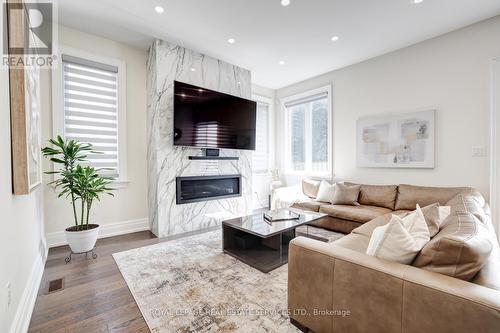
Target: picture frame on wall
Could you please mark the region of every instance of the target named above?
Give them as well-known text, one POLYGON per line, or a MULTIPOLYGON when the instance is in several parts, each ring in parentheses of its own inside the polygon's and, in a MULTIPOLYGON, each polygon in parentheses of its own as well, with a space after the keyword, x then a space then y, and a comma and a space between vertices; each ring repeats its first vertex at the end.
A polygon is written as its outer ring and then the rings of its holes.
POLYGON ((25 71, 25 105, 26 127, 27 166, 28 184, 29 192, 41 184, 42 175, 41 150, 41 127, 40 92, 40 70, 37 68, 31 68, 25 71))
POLYGON ((42 175, 41 160, 41 142, 40 69, 36 66, 24 66, 21 60, 26 52, 26 46, 30 44, 24 39, 34 37, 27 25, 28 23, 24 14, 26 12, 22 1, 7 2, 7 20, 9 56, 21 61, 14 61, 9 67, 9 91, 11 124, 12 190, 13 194, 18 195, 28 194, 34 189, 41 184, 42 175))
POLYGON ((431 109, 423 111, 386 115, 363 117, 359 118, 357 122, 357 167, 376 168, 435 168, 435 116, 436 110, 431 109))

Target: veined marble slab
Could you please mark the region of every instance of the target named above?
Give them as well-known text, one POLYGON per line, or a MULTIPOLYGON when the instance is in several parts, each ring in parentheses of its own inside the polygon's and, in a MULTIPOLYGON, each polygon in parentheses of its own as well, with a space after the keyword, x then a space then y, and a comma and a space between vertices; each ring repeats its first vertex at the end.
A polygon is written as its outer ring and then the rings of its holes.
POLYGON ((187 156, 200 154, 200 149, 173 146, 173 84, 175 80, 246 98, 251 98, 251 76, 250 71, 164 41, 156 40, 150 48, 147 64, 147 86, 148 176, 149 190, 148 195, 151 232, 160 237, 207 228, 221 222, 213 216, 238 216, 250 214, 252 207, 252 199, 251 186, 252 182, 251 151, 221 150, 223 156, 239 156, 239 161, 203 161, 189 160, 187 156), (242 197, 179 205, 176 205, 176 177, 183 176, 214 175, 242 174, 242 197))

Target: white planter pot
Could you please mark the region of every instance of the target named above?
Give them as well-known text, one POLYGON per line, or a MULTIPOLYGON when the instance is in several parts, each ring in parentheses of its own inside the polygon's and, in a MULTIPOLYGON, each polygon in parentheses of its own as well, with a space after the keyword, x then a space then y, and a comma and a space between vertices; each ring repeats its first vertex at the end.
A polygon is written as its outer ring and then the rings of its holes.
POLYGON ((75 253, 81 253, 90 251, 94 248, 98 235, 100 229, 99 225, 93 225, 89 224, 89 226, 97 226, 91 229, 82 231, 68 231, 72 228, 67 228, 65 231, 67 241, 71 249, 75 253))

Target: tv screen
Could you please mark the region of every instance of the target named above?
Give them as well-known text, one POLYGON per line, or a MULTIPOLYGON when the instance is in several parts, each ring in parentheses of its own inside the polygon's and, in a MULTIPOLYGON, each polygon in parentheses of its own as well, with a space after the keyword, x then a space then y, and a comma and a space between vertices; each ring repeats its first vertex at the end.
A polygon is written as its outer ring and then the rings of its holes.
POLYGON ((255 150, 256 114, 256 102, 181 82, 174 81, 174 145, 204 148, 221 148, 251 150, 255 150))

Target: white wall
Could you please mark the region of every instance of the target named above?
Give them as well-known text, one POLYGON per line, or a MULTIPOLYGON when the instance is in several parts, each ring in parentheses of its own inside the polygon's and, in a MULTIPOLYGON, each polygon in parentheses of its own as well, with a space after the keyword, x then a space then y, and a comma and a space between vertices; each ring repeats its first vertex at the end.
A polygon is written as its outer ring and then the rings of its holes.
POLYGON ((490 152, 491 154, 491 166, 490 175, 491 179, 490 200, 490 204, 492 212, 492 219, 494 222, 498 237, 500 238, 500 206, 499 202, 500 192, 500 118, 500 56, 492 61, 492 73, 491 80, 492 84, 491 115, 492 131, 490 152))
POLYGON ((34 189, 29 195, 17 196, 12 195, 11 168, 10 115, 9 98, 8 71, 0 68, 0 154, 1 158, 0 171, 0 207, 1 211, 0 258, 0 332, 14 332, 26 330, 34 303, 43 271, 46 253, 43 218, 43 195, 41 187, 34 189), (7 283, 11 283, 11 304, 7 308, 8 298, 7 283))
POLYGON ((273 99, 275 98, 276 90, 271 89, 269 88, 254 84, 252 84, 252 93, 253 95, 257 95, 273 99))
MULTIPOLYGON (((91 216, 92 222, 102 225, 101 234, 108 235, 147 228, 147 197, 146 124, 146 52, 114 41, 60 26, 59 31, 59 41, 61 45, 101 56, 120 59, 126 62, 127 142, 128 187, 117 189, 114 197, 105 196, 102 200, 94 205, 91 216)), ((73 223, 70 204, 66 200, 58 198, 51 187, 44 185, 45 203, 45 216, 48 245, 59 244, 64 241, 63 230, 73 223)), ((41 95, 45 98, 43 102, 43 145, 52 135, 51 75, 46 73, 43 81, 48 83, 42 89, 41 95)), ((44 164, 44 170, 49 170, 50 164, 47 160, 44 164)), ((44 176, 44 183, 50 182, 50 176, 44 176)))
MULTIPOLYGON (((468 185, 478 188, 487 198, 489 194, 489 157, 471 157, 473 146, 489 147, 490 65, 493 58, 500 55, 500 16, 491 19, 439 37, 348 67, 328 73, 276 91, 278 99, 328 84, 333 84, 334 133, 333 138, 334 152, 333 165, 335 175, 342 179, 370 183, 406 183, 432 185, 468 185), (427 107, 437 108, 436 131, 436 169, 393 169, 357 168, 356 163, 356 120, 362 116, 418 110, 427 107)), ((278 126, 276 153, 278 163, 282 159, 283 143, 281 126, 278 126)), ((283 116, 281 110, 277 116, 283 116)))

